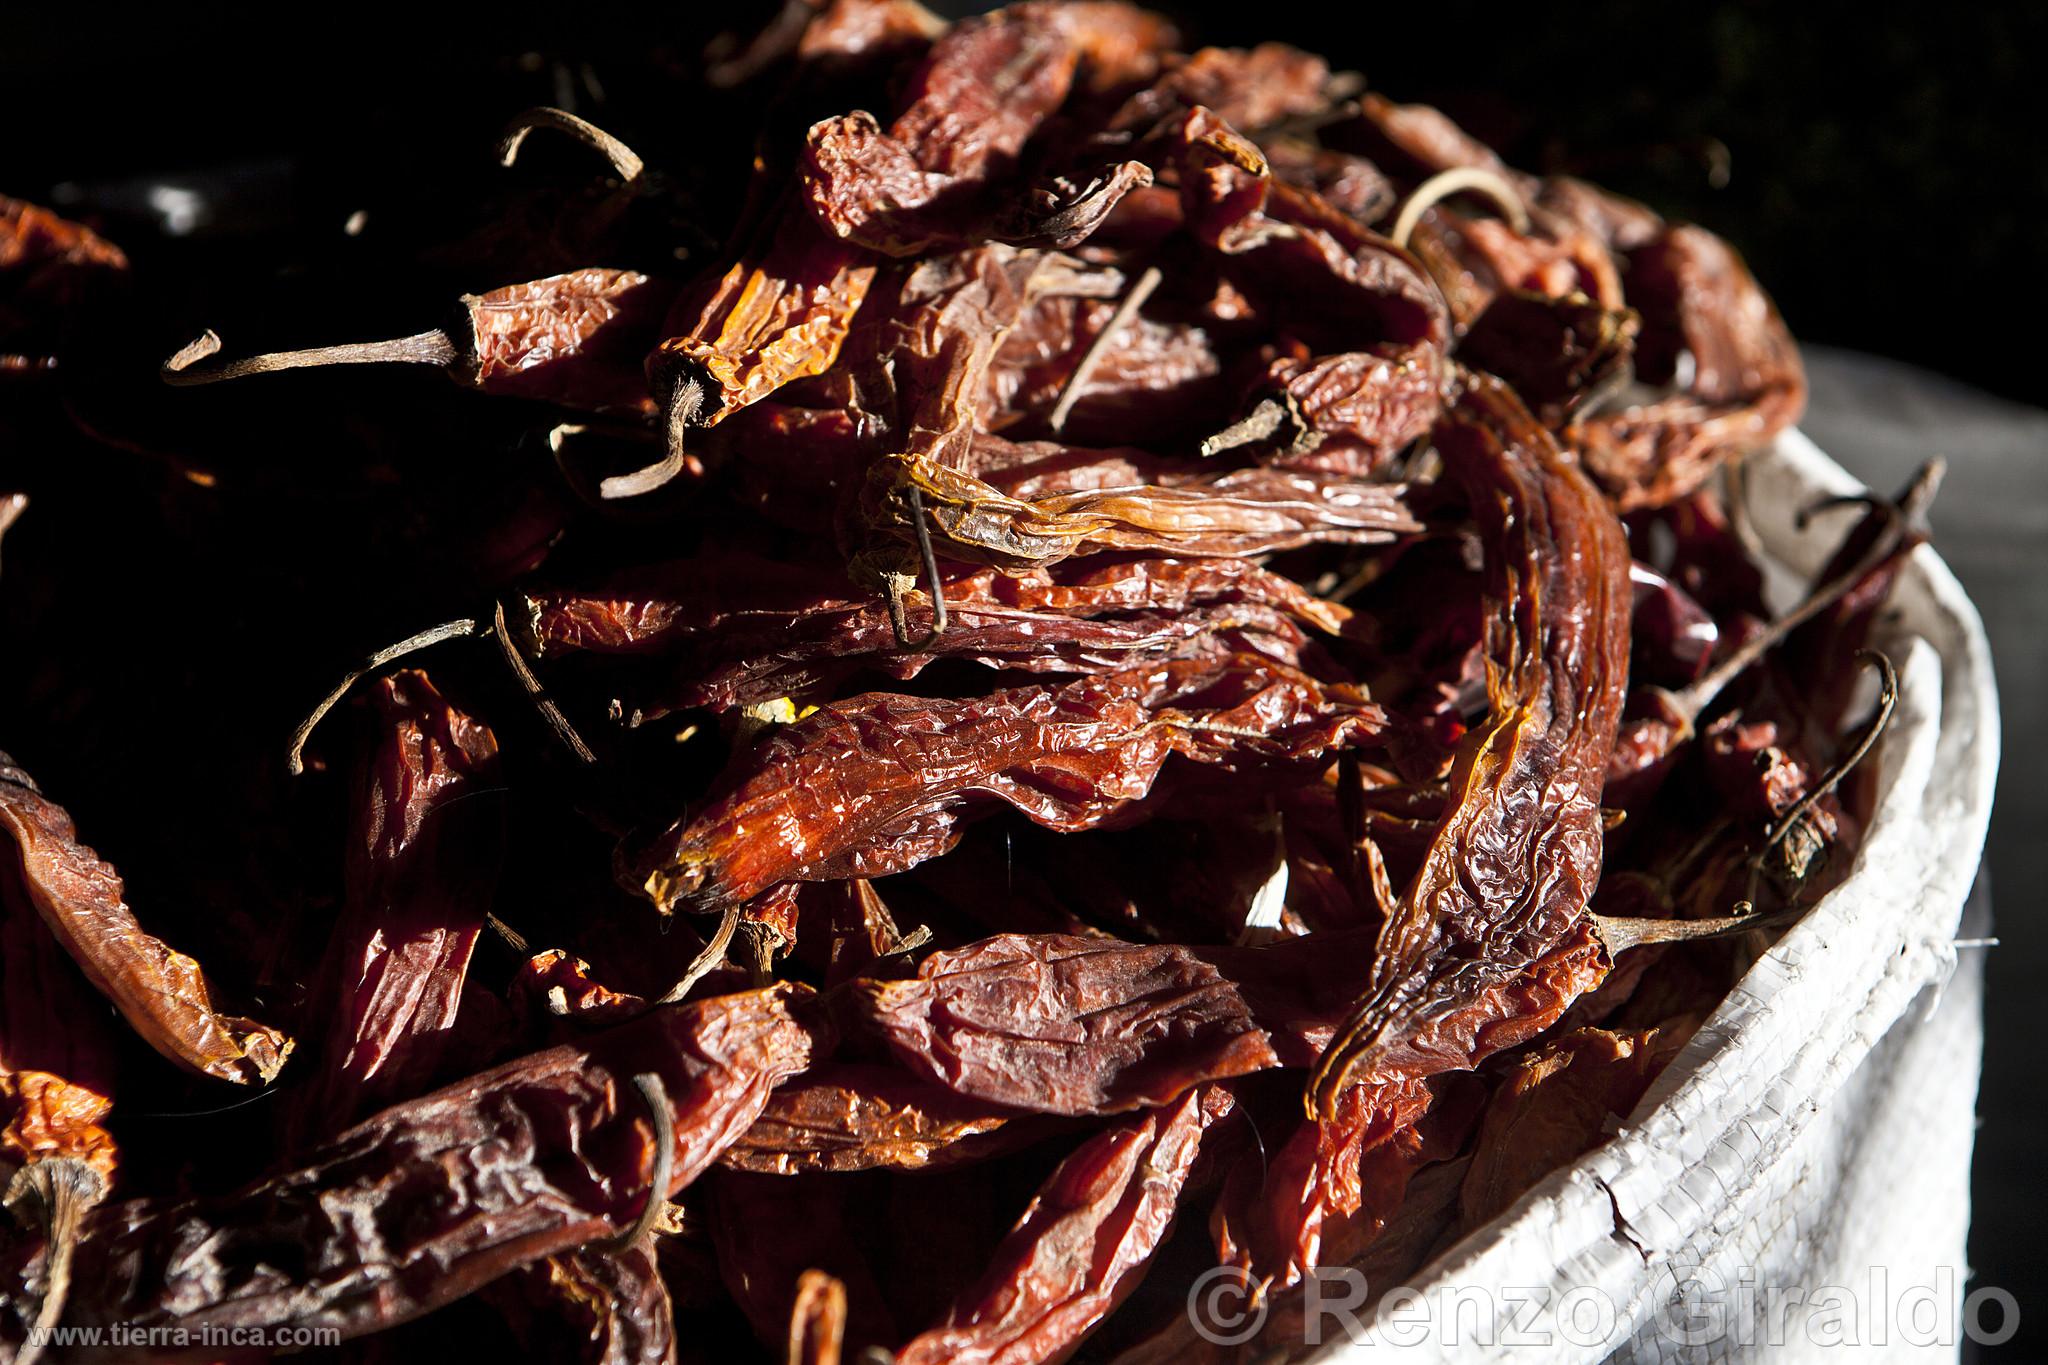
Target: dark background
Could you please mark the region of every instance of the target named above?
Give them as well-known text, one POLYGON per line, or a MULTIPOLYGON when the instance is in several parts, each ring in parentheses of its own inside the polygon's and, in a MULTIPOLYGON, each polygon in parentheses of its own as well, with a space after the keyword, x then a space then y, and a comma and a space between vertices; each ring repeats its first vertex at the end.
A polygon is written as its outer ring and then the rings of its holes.
MULTIPOLYGON (((2043 347, 2034 330, 2048 275, 2048 157, 2040 146, 2040 60, 2048 50, 2048 6, 1913 6, 1741 3, 1649 6, 1598 0, 1549 11, 1529 7, 1272 5, 1171 4, 1193 42, 1291 41, 1364 73, 1386 95, 1437 103, 1524 169, 1575 171, 1724 234, 1743 251, 1801 340, 1895 357, 2029 406, 2043 402, 2043 347)), ((268 268, 257 237, 291 223, 339 223, 371 186, 448 193, 488 165, 488 146, 508 113, 530 104, 576 102, 660 166, 731 148, 744 130, 706 126, 659 97, 667 73, 692 60, 703 28, 694 5, 628 10, 578 4, 527 8, 327 7, 240 21, 184 6, 132 13, 77 6, 16 8, 0 35, 0 82, 10 106, 0 138, 0 189, 92 217, 124 244, 143 243, 181 212, 216 266, 249 240, 251 274, 268 268)), ((2040 1289, 2040 1160, 2032 1118, 2048 1081, 2032 1039, 2048 944, 2033 909, 2048 875, 2041 797, 2025 774, 2039 754, 2043 660, 2033 599, 2013 597, 2048 567, 2048 507, 2040 419, 1945 387, 1935 411, 1990 423, 2006 446, 1999 461, 1959 459, 1945 507, 1977 507, 1998 523, 1981 537, 1936 514, 1938 538, 1991 618, 2008 714, 2005 777, 1990 859, 2004 945, 1990 958, 1986 1061, 1971 1254, 1980 1282, 2012 1289, 2026 1313, 2048 1314, 2040 1289)), ((188 319, 155 324, 182 341, 188 319)))

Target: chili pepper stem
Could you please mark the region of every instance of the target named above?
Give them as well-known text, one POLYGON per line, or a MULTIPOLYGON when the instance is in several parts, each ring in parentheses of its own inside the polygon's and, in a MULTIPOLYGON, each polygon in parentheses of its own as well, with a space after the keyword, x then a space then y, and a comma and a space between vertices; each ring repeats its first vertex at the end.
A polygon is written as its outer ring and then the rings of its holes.
POLYGON ((656 1147, 654 1167, 643 1207, 631 1225, 613 1236, 597 1240, 590 1245, 597 1251, 616 1255, 631 1249, 647 1236, 659 1220, 665 1207, 674 1171, 675 1136, 673 1118, 665 1091, 659 1076, 652 1072, 633 1075, 632 1083, 646 1104, 653 1122, 656 1147))
POLYGON ((544 106, 527 110, 510 121, 497 147, 497 156, 502 166, 513 167, 528 135, 537 128, 547 128, 564 134, 604 155, 622 182, 630 186, 640 179, 645 169, 644 161, 618 138, 584 119, 558 108, 544 106))
POLYGON ((1477 193, 1492 201, 1510 221, 1516 232, 1525 235, 1531 230, 1531 219, 1521 197, 1510 182, 1497 173, 1480 167, 1462 166, 1448 169, 1428 178, 1413 191, 1399 213, 1387 238, 1395 245, 1405 249, 1423 214, 1450 195, 1463 192, 1477 193))
POLYGON ((83 1216, 106 1197, 106 1180, 88 1164, 75 1158, 63 1157, 32 1162, 16 1172, 7 1187, 3 1202, 23 1225, 41 1230, 47 1242, 41 1299, 16 1362, 20 1365, 35 1365, 61 1317, 69 1294, 73 1256, 81 1235, 83 1216))
POLYGON ((1110 318, 1092 340, 1064 385, 1048 420, 1049 428, 1056 433, 1061 431, 1085 384, 1108 350, 1116 334, 1135 318, 1144 303, 1158 287, 1163 277, 1159 268, 1155 266, 1145 270, 1119 303, 1110 318))
POLYGON ((920 652, 930 648, 949 626, 948 609, 920 491, 913 483, 908 489, 912 520, 932 608, 931 625, 926 635, 917 641, 910 640, 904 596, 912 582, 907 576, 893 573, 886 576, 885 584, 892 629, 897 646, 908 652, 920 652))
POLYGON ((493 631, 503 658, 519 683, 560 742, 583 764, 596 764, 597 757, 555 701, 549 696, 512 636, 503 601, 495 603, 493 631))
MULTIPOLYGON (((697 982, 723 962, 739 921, 740 905, 739 901, 730 901, 721 916, 720 922, 712 937, 667 992, 655 1001, 656 1006, 679 1003, 697 982)), ((668 913, 673 907, 663 906, 664 913, 668 913)))
POLYGON ((376 651, 361 665, 347 673, 322 699, 293 732, 287 755, 287 767, 292 776, 303 774, 303 749, 313 730, 362 677, 397 659, 447 640, 476 635, 483 627, 477 620, 465 618, 440 624, 376 651))
POLYGON ((1866 649, 1857 651, 1856 661, 1877 668, 1880 678, 1880 694, 1875 712, 1852 748, 1827 770, 1816 784, 1789 809, 1767 835, 1763 845, 1752 858, 1749 888, 1752 898, 1771 855, 1808 816, 1820 800, 1837 787, 1867 756, 1889 723, 1897 704, 1899 685, 1897 671, 1888 656, 1877 650, 1866 649))
POLYGON ((1688 730, 1725 687, 1803 624, 1817 616, 1852 590, 1871 569, 1896 551, 1910 523, 1924 512, 1945 474, 1945 462, 1937 458, 1924 465, 1893 506, 1894 513, 1886 532, 1856 564, 1813 591, 1806 599, 1772 623, 1688 687, 1664 694, 1666 701, 1688 730))
POLYGON ((196 372, 189 367, 218 353, 222 344, 218 334, 210 329, 165 361, 159 373, 164 383, 174 386, 197 386, 265 373, 338 364, 399 363, 436 365, 445 368, 458 362, 462 350, 445 330, 435 329, 403 338, 261 354, 196 372))
POLYGON ((600 499, 613 500, 640 496, 657 490, 671 481, 687 467, 686 435, 703 408, 704 388, 695 378, 686 378, 676 383, 670 394, 666 412, 666 453, 662 460, 626 474, 607 477, 599 483, 600 499))
POLYGON ((1779 927, 1795 920, 1801 912, 1789 910, 1761 916, 1754 912, 1753 902, 1746 900, 1739 903, 1731 915, 1696 919, 1630 917, 1609 917, 1588 912, 1588 918, 1611 959, 1633 948, 1649 944, 1689 941, 1723 937, 1758 929, 1779 927))

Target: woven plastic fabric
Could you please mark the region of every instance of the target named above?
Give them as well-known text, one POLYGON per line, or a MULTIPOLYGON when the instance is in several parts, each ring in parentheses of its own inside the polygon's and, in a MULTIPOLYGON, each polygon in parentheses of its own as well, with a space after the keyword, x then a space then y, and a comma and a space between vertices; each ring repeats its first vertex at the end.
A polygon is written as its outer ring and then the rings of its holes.
MULTIPOLYGON (((1383 1300, 1362 1342, 1339 1336, 1309 1353, 1321 1361, 1701 1362, 1957 1359, 1963 1335, 1969 1164, 1979 1060, 1981 957, 1957 950, 1958 925, 1981 858, 1998 758, 1998 712, 1987 644, 1975 610, 1931 547, 1921 549, 1903 574, 1877 643, 1901 666, 1901 699, 1881 754, 1878 806, 1849 875, 1755 964, 1610 1142, 1540 1184, 1494 1222, 1466 1237, 1411 1279, 1412 1294, 1383 1300)), ((1795 510, 1824 494, 1860 491, 1852 478, 1795 432, 1747 463, 1748 502, 1767 552, 1793 575, 1810 576, 1830 549, 1837 527, 1794 528, 1795 510)))

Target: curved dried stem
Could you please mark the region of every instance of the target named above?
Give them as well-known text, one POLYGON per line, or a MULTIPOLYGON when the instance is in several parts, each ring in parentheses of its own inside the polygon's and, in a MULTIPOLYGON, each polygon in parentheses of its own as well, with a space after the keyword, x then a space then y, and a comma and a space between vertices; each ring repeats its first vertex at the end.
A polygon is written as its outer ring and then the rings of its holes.
POLYGON ((505 662, 560 742, 584 764, 595 764, 598 758, 546 691, 516 642, 509 627, 504 603, 495 603, 493 631, 505 662))
POLYGON ((295 777, 303 773, 303 749, 312 732, 326 715, 340 702, 354 684, 366 675, 402 657, 448 640, 476 635, 483 628, 480 622, 466 618, 440 624, 376 651, 362 664, 345 675, 322 699, 293 732, 287 756, 288 771, 295 777))
POLYGON ((699 980, 723 963, 740 919, 740 905, 737 901, 728 903, 722 914, 719 924, 712 937, 686 967, 679 979, 654 1003, 659 1006, 680 1003, 699 980))
POLYGON ((910 652, 919 652, 929 649, 949 626, 948 608, 925 513, 920 490, 913 484, 908 489, 913 524, 932 609, 931 625, 926 635, 915 642, 909 638, 904 594, 910 581, 902 575, 890 574, 885 583, 892 629, 898 648, 910 652))
POLYGON ((674 1169, 675 1139, 673 1117, 665 1090, 658 1075, 650 1072, 633 1075, 632 1082, 646 1104, 653 1122, 656 1147, 654 1167, 643 1207, 632 1224, 618 1233, 588 1244, 602 1253, 620 1254, 634 1247, 651 1232, 661 1217, 666 1204, 674 1169))
POLYGON ((1453 167, 1428 178, 1413 191, 1399 213, 1387 238, 1398 247, 1406 248, 1414 230, 1424 213, 1441 201, 1456 193, 1477 193, 1496 205, 1517 232, 1525 235, 1531 231, 1531 221, 1526 205, 1512 184, 1498 173, 1479 167, 1453 167))
POLYGON ((41 1297, 30 1323, 26 1339, 15 1359, 17 1365, 34 1365, 43 1353, 52 1330, 60 1321, 68 1296, 73 1261, 85 1214, 106 1197, 106 1180, 87 1163, 69 1156, 32 1162, 15 1173, 4 1194, 4 1203, 20 1222, 43 1233, 46 1245, 41 1297))
POLYGON ((527 110, 510 121, 497 147, 497 155, 502 165, 512 167, 528 134, 537 128, 546 128, 562 133, 602 154, 622 181, 629 185, 639 181, 645 170, 644 161, 619 139, 581 118, 558 108, 542 106, 527 110))
MULTIPOLYGON (((1881 652, 1869 649, 1857 651, 1856 661, 1877 668, 1880 678, 1880 692, 1876 710, 1853 746, 1783 815, 1767 834, 1763 844, 1750 861, 1749 893, 1753 899, 1770 857, 1809 816, 1817 804, 1832 791, 1863 761, 1886 729, 1895 710, 1899 687, 1897 672, 1889 657, 1881 652)), ((1787 877, 1795 883, 1804 877, 1807 854, 1794 851, 1784 862, 1787 877)))
POLYGON ((460 358, 461 349, 445 331, 437 329, 402 338, 264 354, 197 371, 189 367, 220 352, 222 340, 210 329, 166 360, 159 372, 164 383, 174 386, 195 386, 285 370, 343 364, 398 363, 450 366, 460 358))
POLYGON ((1158 287, 1164 277, 1157 266, 1147 268, 1132 285, 1102 329, 1098 332, 1067 379, 1048 419, 1049 428, 1056 433, 1062 429, 1086 382, 1107 352, 1116 334, 1133 320, 1144 303, 1158 287))
POLYGON ((1836 603, 1860 583, 1869 572, 1895 552, 1934 496, 1945 470, 1945 462, 1938 459, 1925 464, 1895 503, 1884 504, 1892 511, 1888 526, 1861 558, 1835 578, 1815 589, 1806 599, 1749 640, 1688 687, 1666 694, 1667 701, 1687 724, 1691 726, 1726 686, 1802 625, 1836 603))
POLYGON ((704 393, 701 383, 692 377, 678 382, 671 391, 666 413, 666 453, 662 460, 626 474, 606 478, 599 483, 599 496, 606 501, 640 496, 660 489, 681 474, 688 466, 686 443, 687 433, 702 410, 704 393))

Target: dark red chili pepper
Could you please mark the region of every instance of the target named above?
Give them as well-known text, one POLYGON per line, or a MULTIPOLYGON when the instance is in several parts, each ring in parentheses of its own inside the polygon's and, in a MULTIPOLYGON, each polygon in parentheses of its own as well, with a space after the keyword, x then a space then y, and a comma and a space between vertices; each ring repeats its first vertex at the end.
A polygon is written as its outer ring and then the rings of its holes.
POLYGON ((168 1058, 199 1073, 250 1085, 270 1081, 292 1051, 292 1040, 269 1026, 215 1011, 210 986, 198 963, 145 932, 126 903, 119 874, 82 843, 67 812, 43 796, 26 774, 0 754, 0 825, 13 837, 27 900, 94 987, 110 1000, 146 1042, 168 1058))
MULTIPOLYGON (((801 987, 781 986, 663 1010, 586 1042, 526 1057, 375 1115, 316 1151, 305 1165, 260 1179, 231 1195, 104 1205, 89 1218, 80 1248, 66 1321, 81 1326, 264 1328, 334 1328, 344 1339, 407 1321, 539 1258, 608 1236, 695 1179, 754 1120, 777 1082, 808 1065, 813 1035, 791 1012, 804 999, 801 987), (627 1080, 638 1073, 654 1078, 640 1094, 627 1080), (656 1135, 671 1129, 673 1148, 659 1151, 656 1135), (195 1258, 178 1250, 204 1243, 207 1253, 195 1258), (666 1174, 666 1187, 650 1189, 650 1176, 666 1174)), ((40 1253, 17 1253, 0 1262, 0 1334, 20 1340, 21 1283, 39 1273, 40 1253)))
POLYGON ((361 363, 418 363, 442 366, 456 382, 489 393, 540 400, 583 410, 648 415, 655 409, 638 366, 673 296, 674 286, 628 270, 587 269, 462 297, 456 319, 447 327, 396 340, 275 353, 203 368, 191 368, 220 350, 220 338, 210 331, 168 360, 163 378, 173 385, 205 384, 255 374, 312 366, 361 363))
POLYGON ((372 692, 380 733, 359 781, 357 821, 347 866, 348 896, 329 941, 313 1001, 327 1023, 315 1073, 293 1095, 295 1131, 328 1134, 361 1114, 418 1091, 435 1081, 451 1041, 473 948, 485 921, 503 854, 502 810, 485 798, 499 783, 496 737, 488 726, 450 703, 419 670, 404 670, 380 679, 372 692))
POLYGON ((1146 795, 1170 755, 1231 767, 1322 761, 1335 749, 1375 733, 1380 712, 1346 686, 1327 686, 1262 655, 1176 661, 1050 686, 1017 687, 965 702, 877 693, 831 704, 777 731, 734 767, 708 805, 632 859, 621 880, 666 910, 682 905, 715 907, 750 897, 776 882, 900 871, 952 844, 954 823, 975 807, 1006 803, 1048 827, 1080 830, 1117 818, 1146 795))
POLYGON ((1534 1000, 1515 998, 1519 982, 1544 978, 1567 989, 1598 960, 1599 946, 1585 912, 1599 874, 1601 851, 1600 791, 1626 693, 1631 597, 1628 547, 1619 523, 1586 478, 1502 385, 1476 377, 1436 437, 1447 464, 1466 487, 1487 541, 1490 718, 1461 745, 1449 787, 1454 797, 1419 873, 1383 931, 1364 997, 1316 1067, 1311 1109, 1329 1115, 1350 1081, 1467 1069, 1506 1044, 1503 1036, 1539 1032, 1570 1000, 1546 989, 1534 1000))
POLYGON ((988 1272, 958 1298, 945 1321, 903 1345, 893 1356, 898 1365, 922 1365, 926 1362, 1001 1362, 1063 1359, 1135 1288, 1172 1227, 1178 1202, 1208 1130, 1235 1107, 1227 1089, 1204 1085, 1165 1107, 1121 1119, 1084 1143, 1054 1171, 996 1254, 988 1272))

